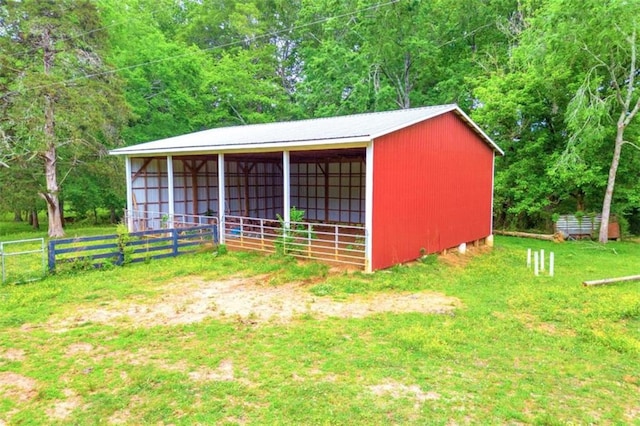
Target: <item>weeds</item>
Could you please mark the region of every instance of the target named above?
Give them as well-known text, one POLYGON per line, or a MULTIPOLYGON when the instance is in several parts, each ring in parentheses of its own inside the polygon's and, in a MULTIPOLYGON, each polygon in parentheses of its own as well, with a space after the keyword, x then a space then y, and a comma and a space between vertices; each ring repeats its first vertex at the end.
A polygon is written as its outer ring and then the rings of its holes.
POLYGON ((305 211, 292 207, 290 210, 290 222, 286 222, 281 215, 277 214, 277 218, 280 226, 278 231, 279 235, 275 242, 276 253, 281 256, 300 253, 303 251, 309 240, 316 237, 311 226, 303 224, 305 211))

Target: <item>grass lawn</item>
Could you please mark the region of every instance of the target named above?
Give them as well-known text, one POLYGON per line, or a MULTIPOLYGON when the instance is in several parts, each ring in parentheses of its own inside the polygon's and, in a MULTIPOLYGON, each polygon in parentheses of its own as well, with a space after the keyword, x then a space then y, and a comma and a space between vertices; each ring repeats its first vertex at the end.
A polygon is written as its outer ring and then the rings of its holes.
POLYGON ((323 265, 243 253, 214 254, 210 252, 107 270, 54 276, 30 284, 0 286, 0 424, 15 424, 215 424, 567 424, 640 424, 640 281, 585 289, 582 280, 640 274, 640 244, 620 242, 602 246, 588 242, 553 243, 498 237, 493 251, 476 256, 436 258, 371 274, 331 270, 323 265), (556 252, 556 277, 535 276, 525 266, 526 248, 556 252), (445 301, 432 311, 428 300, 445 301), (230 298, 225 288, 237 290, 230 298))

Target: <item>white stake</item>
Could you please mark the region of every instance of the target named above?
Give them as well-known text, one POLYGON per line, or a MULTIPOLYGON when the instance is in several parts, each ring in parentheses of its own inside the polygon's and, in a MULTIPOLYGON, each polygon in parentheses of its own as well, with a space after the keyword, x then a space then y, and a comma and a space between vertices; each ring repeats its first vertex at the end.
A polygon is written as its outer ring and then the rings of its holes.
POLYGON ((550 252, 549 257, 549 274, 552 278, 554 275, 554 252, 550 252))
POLYGON ((545 256, 544 249, 541 249, 540 252, 540 270, 543 271, 545 270, 545 256))
POLYGON ((527 268, 531 268, 531 250, 529 247, 527 250, 527 268))
POLYGON ((534 252, 534 275, 537 276, 539 275, 539 254, 536 250, 536 252, 534 252))

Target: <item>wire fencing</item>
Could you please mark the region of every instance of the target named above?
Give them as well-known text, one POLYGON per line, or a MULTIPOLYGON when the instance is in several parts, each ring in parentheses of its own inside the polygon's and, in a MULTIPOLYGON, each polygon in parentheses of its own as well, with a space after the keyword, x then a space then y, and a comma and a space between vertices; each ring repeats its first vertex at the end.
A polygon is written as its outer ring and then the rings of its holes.
POLYGON ((42 278, 47 274, 45 244, 44 238, 36 238, 12 241, 0 242, 0 260, 1 266, 2 284, 11 284, 28 282, 37 280, 42 278))

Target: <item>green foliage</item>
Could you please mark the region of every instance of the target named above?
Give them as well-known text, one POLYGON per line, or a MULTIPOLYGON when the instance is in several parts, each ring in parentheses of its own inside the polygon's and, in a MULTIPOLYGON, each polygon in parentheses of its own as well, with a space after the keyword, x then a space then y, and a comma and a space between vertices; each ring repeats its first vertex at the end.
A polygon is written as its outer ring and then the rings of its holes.
POLYGON ((49 235, 60 236, 62 232, 59 214, 58 196, 67 176, 80 164, 97 161, 105 150, 120 145, 120 128, 127 121, 128 110, 120 91, 120 80, 104 59, 108 48, 103 31, 94 31, 102 25, 95 4, 88 1, 72 1, 44 2, 27 0, 5 2, 0 10, 0 20, 2 27, 0 34, 0 112, 0 161, 6 159, 9 166, 20 170, 0 174, 4 186, 13 182, 17 187, 30 188, 31 194, 19 190, 6 194, 8 201, 31 209, 35 207, 32 199, 37 195, 46 200, 49 211, 49 235))
POLYGON ((126 224, 121 223, 116 227, 117 243, 120 256, 116 263, 120 265, 126 265, 131 263, 133 252, 136 248, 127 243, 132 242, 132 238, 130 235, 126 224))
POLYGON ((287 223, 281 215, 277 214, 277 218, 280 225, 278 232, 278 237, 274 242, 276 253, 282 256, 294 253, 301 253, 309 240, 315 238, 312 226, 302 223, 304 221, 305 211, 298 209, 295 206, 290 209, 290 221, 287 223))
MULTIPOLYGON (((572 212, 576 210, 601 211, 613 152, 617 119, 622 116, 633 116, 620 103, 625 97, 631 69, 631 50, 636 43, 637 21, 632 19, 619 23, 618 16, 635 16, 638 12, 638 2, 607 2, 589 1, 578 4, 562 0, 523 3, 504 26, 513 36, 509 60, 498 62, 489 74, 480 76, 475 93, 479 100, 477 108, 473 115, 506 151, 506 157, 496 162, 496 209, 498 226, 514 226, 524 228, 546 227, 548 214, 572 212)), ((616 182, 614 209, 628 216, 638 205, 638 189, 634 180, 628 178, 638 174, 640 162, 636 152, 622 156, 616 182)), ((637 136, 637 124, 630 122, 626 132, 637 136)), ((637 85, 632 89, 631 108, 638 99, 637 85)))
MULTIPOLYGON (((569 2, 565 0, 524 1, 451 0, 380 2, 369 0, 299 0, 209 0, 178 2, 173 0, 7 1, 0 10, 0 142, 0 163, 12 158, 11 170, 0 166, 0 209, 43 210, 44 170, 39 164, 44 143, 42 112, 47 92, 56 98, 57 173, 63 180, 60 195, 78 218, 96 217, 99 208, 115 212, 125 204, 121 159, 104 160, 105 148, 154 140, 218 126, 257 123, 456 102, 473 116, 507 153, 496 161, 495 198, 496 227, 551 229, 553 215, 583 210, 600 212, 616 130, 613 123, 622 115, 616 90, 628 81, 635 19, 618 19, 639 14, 637 2, 569 2), (51 74, 43 77, 40 32, 47 25, 55 28, 56 62, 51 74)), ((629 221, 630 230, 640 229, 640 191, 637 186, 640 157, 633 148, 640 134, 640 127, 633 120, 627 127, 614 196, 614 212, 629 221)), ((638 100, 634 85, 631 106, 638 100)))
POLYGON ((94 262, 92 256, 86 256, 82 257, 79 257, 70 262, 69 267, 67 271, 71 273, 85 272, 94 269, 94 262))

